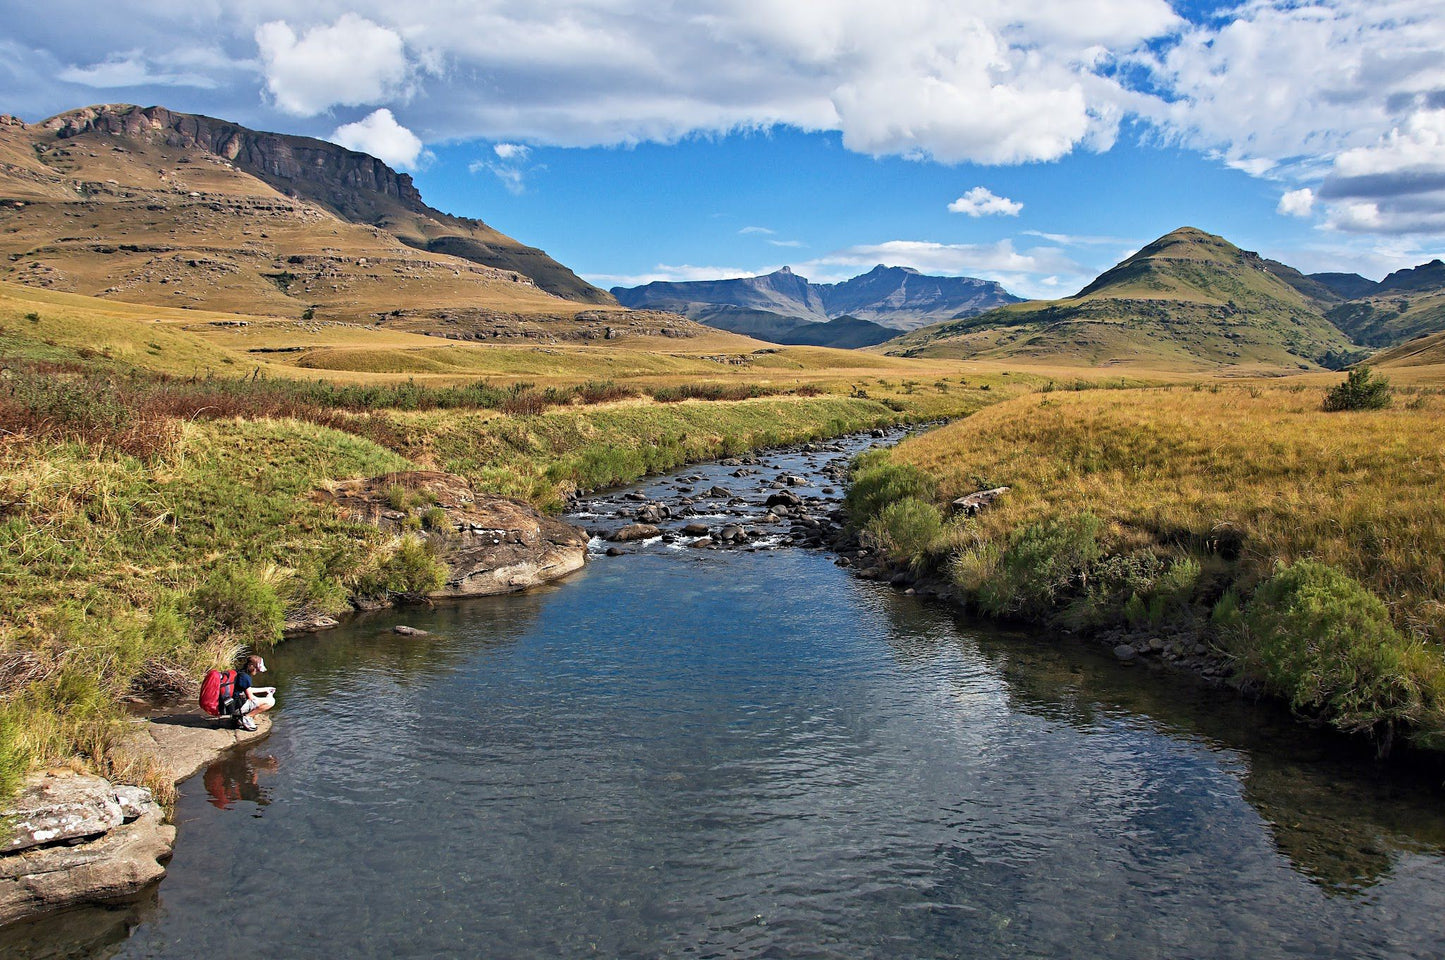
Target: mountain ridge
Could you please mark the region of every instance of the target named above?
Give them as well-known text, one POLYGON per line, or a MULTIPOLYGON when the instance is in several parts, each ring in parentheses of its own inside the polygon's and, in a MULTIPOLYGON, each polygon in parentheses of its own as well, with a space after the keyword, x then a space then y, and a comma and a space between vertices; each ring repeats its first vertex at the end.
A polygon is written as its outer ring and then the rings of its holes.
POLYGON ((1344 365, 1362 355, 1354 343, 1323 314, 1339 295, 1290 267, 1241 248, 1195 227, 1178 227, 1102 273, 1072 297, 1007 306, 972 318, 925 327, 885 345, 887 352, 904 355, 1006 358, 1064 357, 1091 363, 1155 363, 1204 367, 1257 366, 1291 369, 1344 365))
POLYGON ((967 277, 929 276, 911 268, 879 264, 865 273, 837 283, 814 283, 785 267, 761 276, 698 281, 656 281, 636 287, 613 287, 612 294, 624 306, 673 309, 701 320, 716 308, 736 308, 773 313, 783 320, 800 320, 819 324, 848 316, 904 332, 937 320, 970 316, 996 306, 1022 301, 995 282, 967 277))

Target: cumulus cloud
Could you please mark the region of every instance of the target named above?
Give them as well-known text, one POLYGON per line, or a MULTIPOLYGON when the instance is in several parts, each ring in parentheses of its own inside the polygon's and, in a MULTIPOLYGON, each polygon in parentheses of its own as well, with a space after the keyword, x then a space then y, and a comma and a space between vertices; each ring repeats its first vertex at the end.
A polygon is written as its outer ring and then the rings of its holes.
POLYGON ((378 103, 397 95, 406 83, 410 70, 401 34, 353 13, 345 13, 332 24, 315 26, 299 36, 284 19, 262 24, 254 31, 268 89, 279 109, 298 116, 316 115, 336 105, 358 106, 378 103))
POLYGON ((1301 188, 1296 190, 1288 191, 1283 194, 1277 206, 1277 212, 1283 215, 1295 217, 1308 217, 1314 208, 1315 196, 1313 190, 1309 188, 1301 188))
POLYGON ((530 148, 522 144, 510 143, 498 143, 493 146, 493 151, 498 158, 505 161, 515 160, 520 161, 526 160, 530 154, 530 148))
POLYGON ((1017 216, 1024 204, 994 194, 987 188, 979 186, 971 189, 965 194, 949 204, 948 208, 950 212, 965 214, 974 218, 990 215, 998 215, 1017 216))
POLYGON ((1337 157, 1318 194, 1328 205, 1327 227, 1344 231, 1395 234, 1445 232, 1445 108, 1417 111, 1373 144, 1346 150, 1337 157))
POLYGON ((331 141, 347 148, 369 154, 394 167, 415 168, 424 155, 423 142, 407 128, 398 123, 389 109, 380 108, 361 120, 338 127, 330 137, 331 141))

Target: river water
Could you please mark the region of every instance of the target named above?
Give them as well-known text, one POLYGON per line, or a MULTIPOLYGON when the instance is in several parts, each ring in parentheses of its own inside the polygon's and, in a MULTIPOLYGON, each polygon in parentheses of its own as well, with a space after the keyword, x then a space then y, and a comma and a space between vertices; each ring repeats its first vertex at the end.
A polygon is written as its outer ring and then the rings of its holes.
MULTIPOLYGON (((599 556, 566 583, 520 595, 370 616, 331 633, 285 644, 267 659, 282 693, 272 736, 183 785, 175 860, 156 894, 123 910, 75 912, 0 944, 6 956, 177 958, 252 952, 273 958, 520 957, 1440 957, 1445 939, 1445 818, 1438 790, 1422 777, 1385 771, 1300 728, 1278 711, 1140 664, 1122 664, 1079 643, 982 627, 836 567, 826 553, 795 549, 695 550, 656 541, 618 557, 599 556), (425 638, 392 635, 397 622, 431 631, 425 638)), ((685 482, 670 477, 649 486, 649 495, 685 482)))

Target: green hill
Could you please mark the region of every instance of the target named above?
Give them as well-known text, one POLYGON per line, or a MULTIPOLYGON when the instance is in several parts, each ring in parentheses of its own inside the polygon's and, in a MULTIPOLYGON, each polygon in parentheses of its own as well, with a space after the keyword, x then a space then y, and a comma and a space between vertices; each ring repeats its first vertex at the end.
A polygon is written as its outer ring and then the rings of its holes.
POLYGON ((1322 313, 1338 299, 1328 288, 1286 266, 1240 249, 1220 237, 1186 226, 1165 235, 1107 271, 1073 297, 1011 305, 970 318, 928 326, 889 343, 885 349, 898 355, 1076 362, 1090 364, 1128 364, 1197 367, 1266 367, 1292 369, 1342 366, 1360 352, 1322 313))
POLYGON ((1445 330, 1445 263, 1438 259, 1414 268, 1394 272, 1381 281, 1368 295, 1337 305, 1328 311, 1327 317, 1348 335, 1361 344, 1378 347, 1401 345, 1419 337, 1445 330))

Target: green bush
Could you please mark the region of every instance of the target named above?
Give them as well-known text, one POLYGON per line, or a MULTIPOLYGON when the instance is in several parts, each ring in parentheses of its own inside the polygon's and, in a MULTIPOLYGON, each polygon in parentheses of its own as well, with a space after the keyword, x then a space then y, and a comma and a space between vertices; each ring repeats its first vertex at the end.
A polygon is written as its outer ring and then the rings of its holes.
POLYGON ((1392 403, 1392 394, 1389 382, 1385 377, 1372 375, 1369 366, 1361 365, 1350 371, 1345 381, 1329 391, 1324 402, 1323 409, 1328 412, 1384 409, 1392 403))
POLYGON ((279 640, 284 622, 284 605, 276 590, 244 565, 234 564, 219 569, 192 594, 191 602, 199 620, 214 627, 227 630, 246 643, 273 643, 279 640))
POLYGON ((410 595, 422 595, 441 588, 445 584, 448 571, 446 565, 432 553, 425 541, 414 537, 403 537, 395 548, 370 570, 362 574, 357 583, 357 594, 364 597, 382 597, 393 594, 410 595))
POLYGON ((888 505, 867 522, 864 537, 880 550, 888 560, 894 563, 910 563, 916 566, 926 562, 926 554, 942 533, 943 525, 941 513, 931 504, 909 496, 888 505))
POLYGON ((1310 714, 1346 732, 1368 732, 1385 753, 1399 728, 1425 739, 1439 737, 1445 729, 1445 673, 1438 653, 1395 630, 1384 603, 1356 581, 1326 564, 1305 560, 1289 566, 1281 565, 1259 588, 1244 612, 1244 634, 1237 643, 1241 671, 1287 699, 1294 710, 1310 714))
POLYGON ((861 527, 878 515, 889 505, 905 499, 931 501, 936 498, 936 483, 931 477, 912 464, 895 464, 886 461, 860 460, 864 465, 854 470, 845 500, 845 506, 853 523, 861 527))
POLYGON ((421 519, 423 527, 429 532, 439 532, 451 529, 451 522, 446 510, 438 506, 434 506, 427 509, 422 515, 421 519))
MULTIPOLYGON (((991 575, 984 576, 972 585, 975 600, 985 613, 997 616, 1017 616, 1034 620, 1050 620, 1061 606, 1087 595, 1090 571, 1102 554, 1099 537, 1102 524, 1095 515, 1084 513, 1064 520, 1054 520, 1013 531, 1006 547, 999 552, 991 575)), ((960 581, 959 585, 969 589, 969 584, 960 581)))

